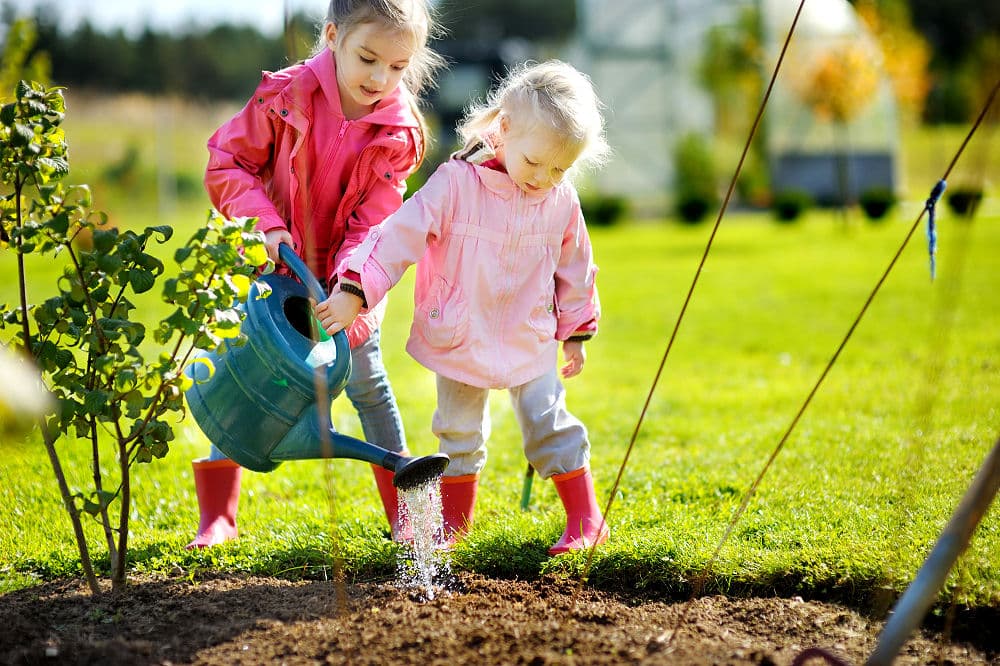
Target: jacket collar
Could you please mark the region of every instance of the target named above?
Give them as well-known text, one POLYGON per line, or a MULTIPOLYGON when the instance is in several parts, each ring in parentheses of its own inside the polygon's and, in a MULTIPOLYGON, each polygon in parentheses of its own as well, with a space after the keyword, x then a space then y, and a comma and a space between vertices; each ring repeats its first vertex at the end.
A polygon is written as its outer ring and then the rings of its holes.
POLYGON ((506 171, 502 171, 485 165, 496 159, 495 136, 488 133, 469 140, 460 150, 452 153, 451 158, 466 161, 473 165, 475 174, 484 187, 505 199, 510 199, 520 192, 529 203, 535 204, 542 201, 557 188, 541 194, 531 194, 523 193, 506 171))
MULTIPOLYGON (((373 111, 355 121, 376 125, 416 128, 420 126, 412 107, 415 103, 405 85, 401 83, 391 95, 380 100, 373 111)), ((327 47, 304 62, 315 75, 331 109, 342 118, 344 116, 337 79, 335 57, 327 47)))

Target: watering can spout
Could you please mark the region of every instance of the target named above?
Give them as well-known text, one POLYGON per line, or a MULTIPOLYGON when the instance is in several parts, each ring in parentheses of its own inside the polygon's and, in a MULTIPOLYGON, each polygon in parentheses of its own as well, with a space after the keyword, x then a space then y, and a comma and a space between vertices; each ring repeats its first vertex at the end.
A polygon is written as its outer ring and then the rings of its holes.
POLYGON ((330 426, 322 435, 314 406, 304 416, 270 452, 268 457, 273 464, 291 460, 338 458, 349 458, 380 466, 394 472, 394 486, 405 490, 425 484, 442 475, 451 460, 446 454, 439 453, 421 457, 408 457, 387 450, 374 444, 339 433, 330 426))

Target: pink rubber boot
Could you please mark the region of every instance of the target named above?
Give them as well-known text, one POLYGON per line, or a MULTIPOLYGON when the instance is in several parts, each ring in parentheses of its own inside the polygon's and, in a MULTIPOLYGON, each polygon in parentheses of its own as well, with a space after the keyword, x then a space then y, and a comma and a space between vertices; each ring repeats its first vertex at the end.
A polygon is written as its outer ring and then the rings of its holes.
POLYGON ((475 474, 458 476, 443 476, 441 482, 441 491, 444 547, 451 547, 460 540, 466 534, 473 524, 475 503, 476 499, 479 475, 475 474))
POLYGON ((588 468, 585 467, 551 477, 566 511, 567 519, 567 527, 559 541, 548 549, 548 554, 553 555, 581 549, 606 542, 609 537, 610 532, 597 503, 592 477, 588 468))
POLYGON ((198 531, 194 540, 186 546, 187 549, 202 548, 220 544, 238 537, 236 518, 239 500, 242 467, 229 459, 212 460, 193 460, 193 469, 200 514, 200 521, 198 531))
POLYGON ((405 515, 399 516, 399 498, 397 489, 394 485, 394 472, 380 466, 371 465, 378 490, 391 531, 392 540, 401 543, 408 543, 413 541, 412 526, 405 515))

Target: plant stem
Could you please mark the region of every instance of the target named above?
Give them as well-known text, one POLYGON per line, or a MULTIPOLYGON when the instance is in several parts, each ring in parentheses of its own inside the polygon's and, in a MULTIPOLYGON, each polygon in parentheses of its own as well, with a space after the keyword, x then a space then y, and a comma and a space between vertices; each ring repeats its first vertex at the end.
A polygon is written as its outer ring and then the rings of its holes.
MULTIPOLYGON (((65 506, 70 518, 81 559, 81 564, 89 587, 93 595, 98 596, 101 592, 90 557, 86 539, 80 518, 80 513, 73 499, 55 447, 56 436, 47 425, 45 414, 39 417, 39 426, 42 433, 44 444, 65 506)), ((26 276, 23 253, 21 251, 22 238, 18 233, 17 243, 18 273, 22 331, 24 353, 33 358, 26 288, 26 276)), ((21 204, 21 197, 25 181, 18 178, 15 183, 16 224, 19 230, 23 225, 23 212, 21 204)))

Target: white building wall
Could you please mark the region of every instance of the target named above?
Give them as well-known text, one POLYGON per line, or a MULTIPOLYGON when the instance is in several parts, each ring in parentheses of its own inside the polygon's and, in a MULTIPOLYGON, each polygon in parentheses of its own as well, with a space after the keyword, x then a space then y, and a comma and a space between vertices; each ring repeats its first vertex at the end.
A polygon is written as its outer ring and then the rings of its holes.
MULTIPOLYGON (((607 108, 607 135, 615 154, 610 164, 583 184, 584 189, 627 196, 636 210, 662 214, 670 202, 674 171, 673 152, 675 139, 692 130, 712 134, 714 125, 713 101, 700 84, 698 71, 709 32, 715 26, 736 24, 743 9, 756 6, 762 17, 765 47, 762 75, 768 81, 800 0, 578 0, 579 38, 568 57, 591 76, 607 108)), ((764 117, 769 156, 776 161, 784 155, 811 155, 825 161, 839 148, 829 123, 816 118, 798 102, 785 80, 810 52, 832 40, 853 40, 868 44, 877 60, 877 50, 847 0, 806 2, 792 41, 794 50, 787 56, 764 117)), ((882 156, 871 182, 892 186, 898 129, 889 81, 883 80, 873 104, 848 126, 852 149, 869 156, 882 156)), ((868 181, 863 172, 855 173, 855 187, 862 189, 868 181)), ((750 118, 758 111, 756 106, 744 110, 750 118)), ((829 178, 821 168, 816 178, 829 178)))

